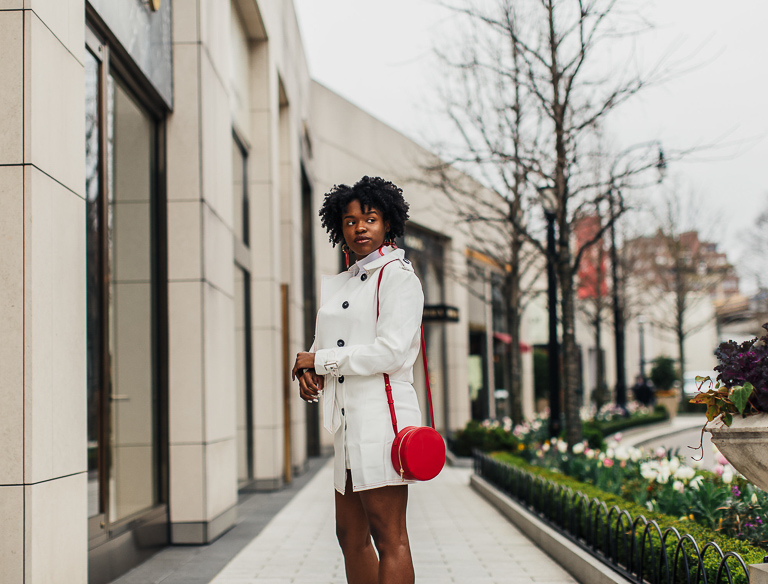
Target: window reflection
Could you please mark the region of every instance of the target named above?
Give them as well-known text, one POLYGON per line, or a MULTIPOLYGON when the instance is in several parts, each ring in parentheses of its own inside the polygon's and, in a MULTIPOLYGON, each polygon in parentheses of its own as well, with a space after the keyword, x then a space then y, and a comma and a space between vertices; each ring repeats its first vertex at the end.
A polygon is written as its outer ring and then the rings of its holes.
POLYGON ((101 319, 102 306, 101 297, 101 280, 100 207, 99 203, 100 183, 99 163, 100 157, 99 143, 100 139, 99 100, 99 63, 90 52, 86 50, 85 61, 85 92, 86 194, 87 312, 87 372, 88 504, 88 518, 102 512, 100 497, 99 462, 100 451, 99 446, 100 419, 99 412, 102 405, 99 394, 102 382, 101 353, 102 344, 101 319))
POLYGON ((154 123, 117 82, 112 81, 108 109, 109 147, 111 174, 109 204, 109 255, 110 275, 109 298, 111 373, 110 498, 110 519, 118 520, 153 506, 157 502, 156 475, 156 414, 153 353, 153 299, 151 210, 154 149, 154 123))
POLYGON ((88 410, 88 517, 105 514, 105 523, 111 523, 153 507, 158 501, 158 428, 155 350, 155 286, 153 255, 153 219, 156 124, 150 116, 92 54, 86 50, 85 73, 86 202, 88 410))
POLYGON ((237 412, 237 434, 238 478, 241 484, 253 478, 253 415, 251 365, 250 355, 251 351, 250 276, 249 271, 235 265, 235 344, 237 412))
POLYGON ((246 155, 244 149, 236 138, 233 138, 232 146, 233 174, 233 210, 234 234, 237 239, 247 246, 249 245, 249 202, 247 184, 247 174, 246 155))

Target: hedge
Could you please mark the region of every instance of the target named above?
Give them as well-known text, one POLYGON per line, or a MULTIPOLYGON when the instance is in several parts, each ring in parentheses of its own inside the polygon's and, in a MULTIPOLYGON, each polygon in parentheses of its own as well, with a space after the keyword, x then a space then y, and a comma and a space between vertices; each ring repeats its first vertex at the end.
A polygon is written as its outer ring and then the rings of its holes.
POLYGON ((625 431, 632 428, 665 421, 669 418, 667 410, 662 406, 657 406, 653 413, 645 415, 635 415, 624 418, 620 417, 607 421, 590 420, 583 423, 582 430, 584 438, 588 441, 590 447, 593 448, 601 449, 605 438, 613 434, 625 431))

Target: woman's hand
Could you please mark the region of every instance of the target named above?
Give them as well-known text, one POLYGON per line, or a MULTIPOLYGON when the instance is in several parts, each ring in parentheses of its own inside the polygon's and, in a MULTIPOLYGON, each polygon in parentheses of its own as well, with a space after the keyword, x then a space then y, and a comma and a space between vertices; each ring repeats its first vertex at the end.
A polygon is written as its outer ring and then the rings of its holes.
POLYGON ((292 380, 299 379, 300 397, 307 402, 317 402, 319 393, 323 388, 324 379, 316 374, 314 370, 314 365, 315 353, 301 352, 297 354, 295 363, 292 370, 292 380))
POLYGON ((305 401, 312 403, 318 402, 318 397, 323 388, 324 378, 318 375, 312 370, 306 370, 299 377, 300 397, 305 401))

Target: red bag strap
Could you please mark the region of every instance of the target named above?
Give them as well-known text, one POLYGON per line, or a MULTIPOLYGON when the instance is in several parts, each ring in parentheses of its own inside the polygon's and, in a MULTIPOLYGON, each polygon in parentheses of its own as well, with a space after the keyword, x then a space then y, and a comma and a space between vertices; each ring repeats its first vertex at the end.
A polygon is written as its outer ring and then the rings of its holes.
MULTIPOLYGON (((422 358, 425 374, 425 380, 428 398, 431 428, 435 429, 431 390, 427 360, 425 340, 422 323, 420 329, 422 358)), ((384 372, 385 388, 395 437, 398 433, 397 422, 390 380, 388 374, 384 372)), ((377 285, 376 298, 376 316, 378 321, 379 313, 379 291, 384 268, 397 259, 385 264, 380 268, 377 285)))

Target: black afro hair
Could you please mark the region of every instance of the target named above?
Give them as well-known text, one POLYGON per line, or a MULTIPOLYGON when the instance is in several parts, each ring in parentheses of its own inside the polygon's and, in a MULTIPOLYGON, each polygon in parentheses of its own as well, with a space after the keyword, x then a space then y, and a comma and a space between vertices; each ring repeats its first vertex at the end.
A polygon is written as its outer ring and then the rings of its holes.
POLYGON ((351 201, 357 200, 364 209, 374 208, 382 213, 384 221, 389 222, 389 234, 393 239, 404 235, 409 206, 403 196, 403 191, 394 184, 379 177, 365 176, 351 187, 343 184, 334 186, 326 195, 319 213, 322 225, 328 233, 330 242, 335 246, 344 242, 342 230, 342 215, 351 201))

